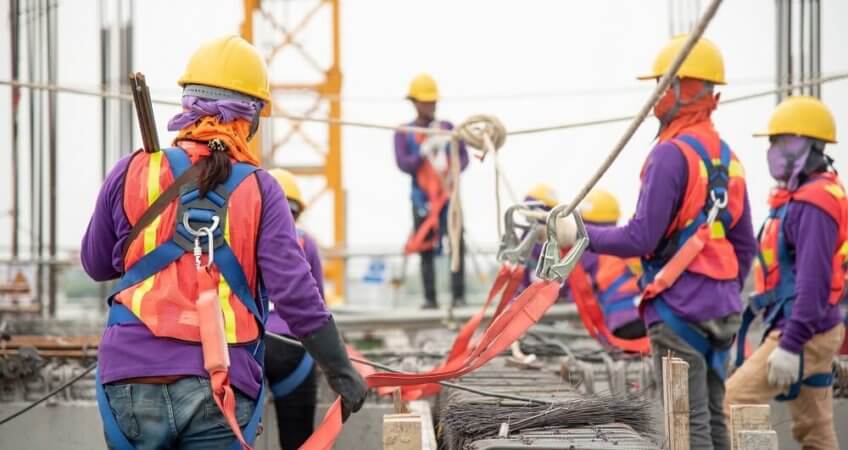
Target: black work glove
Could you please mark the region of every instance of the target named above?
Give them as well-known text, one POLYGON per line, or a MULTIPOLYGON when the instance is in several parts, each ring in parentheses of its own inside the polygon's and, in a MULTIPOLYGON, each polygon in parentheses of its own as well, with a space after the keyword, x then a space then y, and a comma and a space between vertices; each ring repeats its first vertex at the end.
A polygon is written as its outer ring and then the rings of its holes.
POLYGON ((367 393, 367 387, 364 380, 353 367, 332 317, 326 324, 310 335, 301 340, 304 347, 318 364, 324 373, 330 387, 342 398, 342 410, 343 420, 346 420, 351 413, 356 412, 363 406, 367 393))

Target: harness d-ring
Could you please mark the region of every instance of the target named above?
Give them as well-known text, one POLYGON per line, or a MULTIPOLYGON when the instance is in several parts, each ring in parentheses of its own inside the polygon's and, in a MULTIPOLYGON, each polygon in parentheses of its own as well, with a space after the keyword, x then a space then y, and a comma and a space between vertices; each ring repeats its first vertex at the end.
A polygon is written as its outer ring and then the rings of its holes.
POLYGON ((707 221, 708 224, 712 224, 718 216, 719 212, 727 207, 728 201, 728 193, 729 192, 725 191, 720 199, 718 197, 715 190, 710 190, 710 198, 712 202, 712 206, 708 214, 707 221))

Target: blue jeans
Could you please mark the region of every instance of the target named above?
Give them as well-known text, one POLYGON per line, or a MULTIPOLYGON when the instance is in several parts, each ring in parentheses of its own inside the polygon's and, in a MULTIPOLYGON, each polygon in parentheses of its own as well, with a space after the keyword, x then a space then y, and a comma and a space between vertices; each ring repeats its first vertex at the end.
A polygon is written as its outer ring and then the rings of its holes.
MULTIPOLYGON (((189 450, 196 449, 224 449, 233 443, 235 437, 213 399, 208 378, 189 376, 170 384, 111 384, 104 386, 110 407, 121 430, 136 450, 175 449, 189 450)), ((244 427, 249 421, 254 409, 255 401, 236 390, 237 416, 239 424, 244 427)), ((106 442, 110 449, 114 448, 107 435, 106 442)))

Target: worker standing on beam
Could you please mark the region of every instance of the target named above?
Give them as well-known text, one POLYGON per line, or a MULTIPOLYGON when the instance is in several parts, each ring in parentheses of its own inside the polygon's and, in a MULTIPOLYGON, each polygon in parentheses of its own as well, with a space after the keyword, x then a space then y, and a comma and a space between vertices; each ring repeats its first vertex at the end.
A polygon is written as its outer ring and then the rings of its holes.
MULTIPOLYGON (((449 178, 450 168, 450 136, 442 134, 429 134, 406 131, 397 131, 394 137, 395 156, 398 167, 412 177, 412 206, 414 229, 405 248, 405 254, 419 253, 421 260, 421 272, 425 301, 422 308, 432 309, 438 307, 435 276, 434 257, 441 252, 443 239, 447 226, 448 199, 450 194, 449 178)), ((416 119, 406 125, 417 127, 451 131, 454 127, 450 122, 436 119, 435 115, 439 94, 437 84, 430 75, 422 74, 412 79, 407 96, 416 110, 416 119)), ((459 252, 459 271, 451 273, 452 306, 461 306, 465 304, 464 237, 461 232, 459 248, 450 250, 459 252)), ((467 167, 469 159, 464 143, 460 142, 460 161, 461 171, 467 167)))
POLYGON ((726 412, 734 404, 767 404, 773 397, 787 402, 792 416, 792 434, 805 450, 839 449, 833 422, 832 362, 841 345, 845 330, 838 305, 845 283, 845 264, 848 251, 848 201, 845 190, 832 166, 833 160, 823 152, 827 143, 837 143, 834 119, 827 107, 815 97, 793 96, 783 101, 772 114, 767 131, 756 136, 768 136, 770 141, 767 158, 770 173, 778 184, 769 197, 770 213, 760 232, 760 250, 755 267, 755 292, 745 313, 740 331, 737 362, 742 363, 742 350, 748 326, 755 316, 762 314, 766 332, 762 343, 727 381, 726 412))
MULTIPOLYGON (((266 338, 267 347, 265 361, 266 374, 274 401, 280 446, 281 450, 298 450, 313 432, 317 398, 317 379, 314 360, 304 349, 292 346, 274 339, 266 338)), ((305 203, 295 177, 291 172, 279 168, 268 171, 280 185, 284 194, 295 223, 305 208, 305 203)), ((300 227, 296 227, 298 243, 303 251, 320 295, 324 298, 322 263, 318 251, 318 246, 314 239, 300 227)), ((276 334, 292 337, 291 327, 278 315, 271 313, 268 319, 267 330, 276 334)), ((275 310, 272 303, 271 310, 275 310)))
MULTIPOLYGON (((741 301, 740 292, 756 251, 742 166, 728 146, 720 138, 713 126, 710 115, 719 102, 713 86, 725 84, 723 60, 719 49, 709 40, 701 38, 684 61, 670 87, 653 109, 661 125, 656 146, 651 151, 642 168, 640 193, 635 215, 622 227, 587 226, 591 252, 625 257, 642 256, 644 289, 640 308, 648 333, 658 381, 662 382, 661 358, 669 352, 689 363, 690 440, 692 449, 727 449, 729 445, 723 410, 728 351, 740 322, 741 301)), ((668 69, 686 40, 686 35, 673 38, 656 58, 652 72, 642 79, 659 79, 668 69)), ((570 216, 558 219, 557 229, 560 245, 570 245, 576 238, 576 226, 570 216)))
MULTIPOLYGON (((616 256, 599 254, 591 251, 585 251, 579 263, 583 272, 588 275, 591 283, 591 291, 603 313, 604 324, 615 336, 624 339, 633 339, 644 337, 646 332, 644 324, 640 318, 636 303, 639 297, 638 275, 641 271, 638 259, 634 258, 623 259, 616 256)), ((597 189, 589 193, 580 210, 580 214, 587 225, 602 227, 615 227, 620 217, 619 201, 608 191, 597 189)), ((574 271, 568 281, 569 286, 573 283, 572 277, 576 276, 574 271)), ((578 295, 575 291, 571 295, 578 295)))
POLYGON ((328 383, 343 399, 345 417, 362 406, 367 387, 352 366, 332 317, 325 306, 300 246, 285 197, 274 177, 257 167, 259 161, 247 146, 260 124, 260 115, 269 116, 271 104, 267 71, 262 55, 248 42, 232 35, 205 43, 193 54, 179 83, 183 87, 182 111, 170 120, 168 130, 177 131, 173 149, 138 151, 120 160, 106 178, 82 243, 81 258, 86 272, 97 281, 119 279, 110 300, 109 320, 98 350, 97 396, 108 447, 119 450, 166 448, 199 449, 249 448, 253 444, 262 414, 263 394, 264 336, 267 298, 327 376, 328 383))

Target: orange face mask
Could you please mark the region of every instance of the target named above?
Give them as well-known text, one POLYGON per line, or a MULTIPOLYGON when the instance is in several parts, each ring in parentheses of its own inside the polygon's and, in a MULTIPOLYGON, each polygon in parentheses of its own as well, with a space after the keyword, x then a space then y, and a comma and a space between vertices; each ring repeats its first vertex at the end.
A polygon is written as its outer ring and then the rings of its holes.
POLYGON ((219 139, 227 145, 229 155, 236 160, 258 166, 260 162, 257 156, 250 151, 247 141, 251 126, 250 120, 238 119, 228 123, 221 123, 216 116, 207 116, 180 130, 173 143, 182 140, 191 140, 203 142, 208 142, 214 139, 219 139))
POLYGON ((654 115, 661 120, 660 142, 675 136, 679 131, 692 125, 709 119, 712 111, 716 108, 719 98, 718 94, 714 95, 707 88, 702 80, 684 78, 676 81, 678 87, 671 86, 654 107, 654 115))

